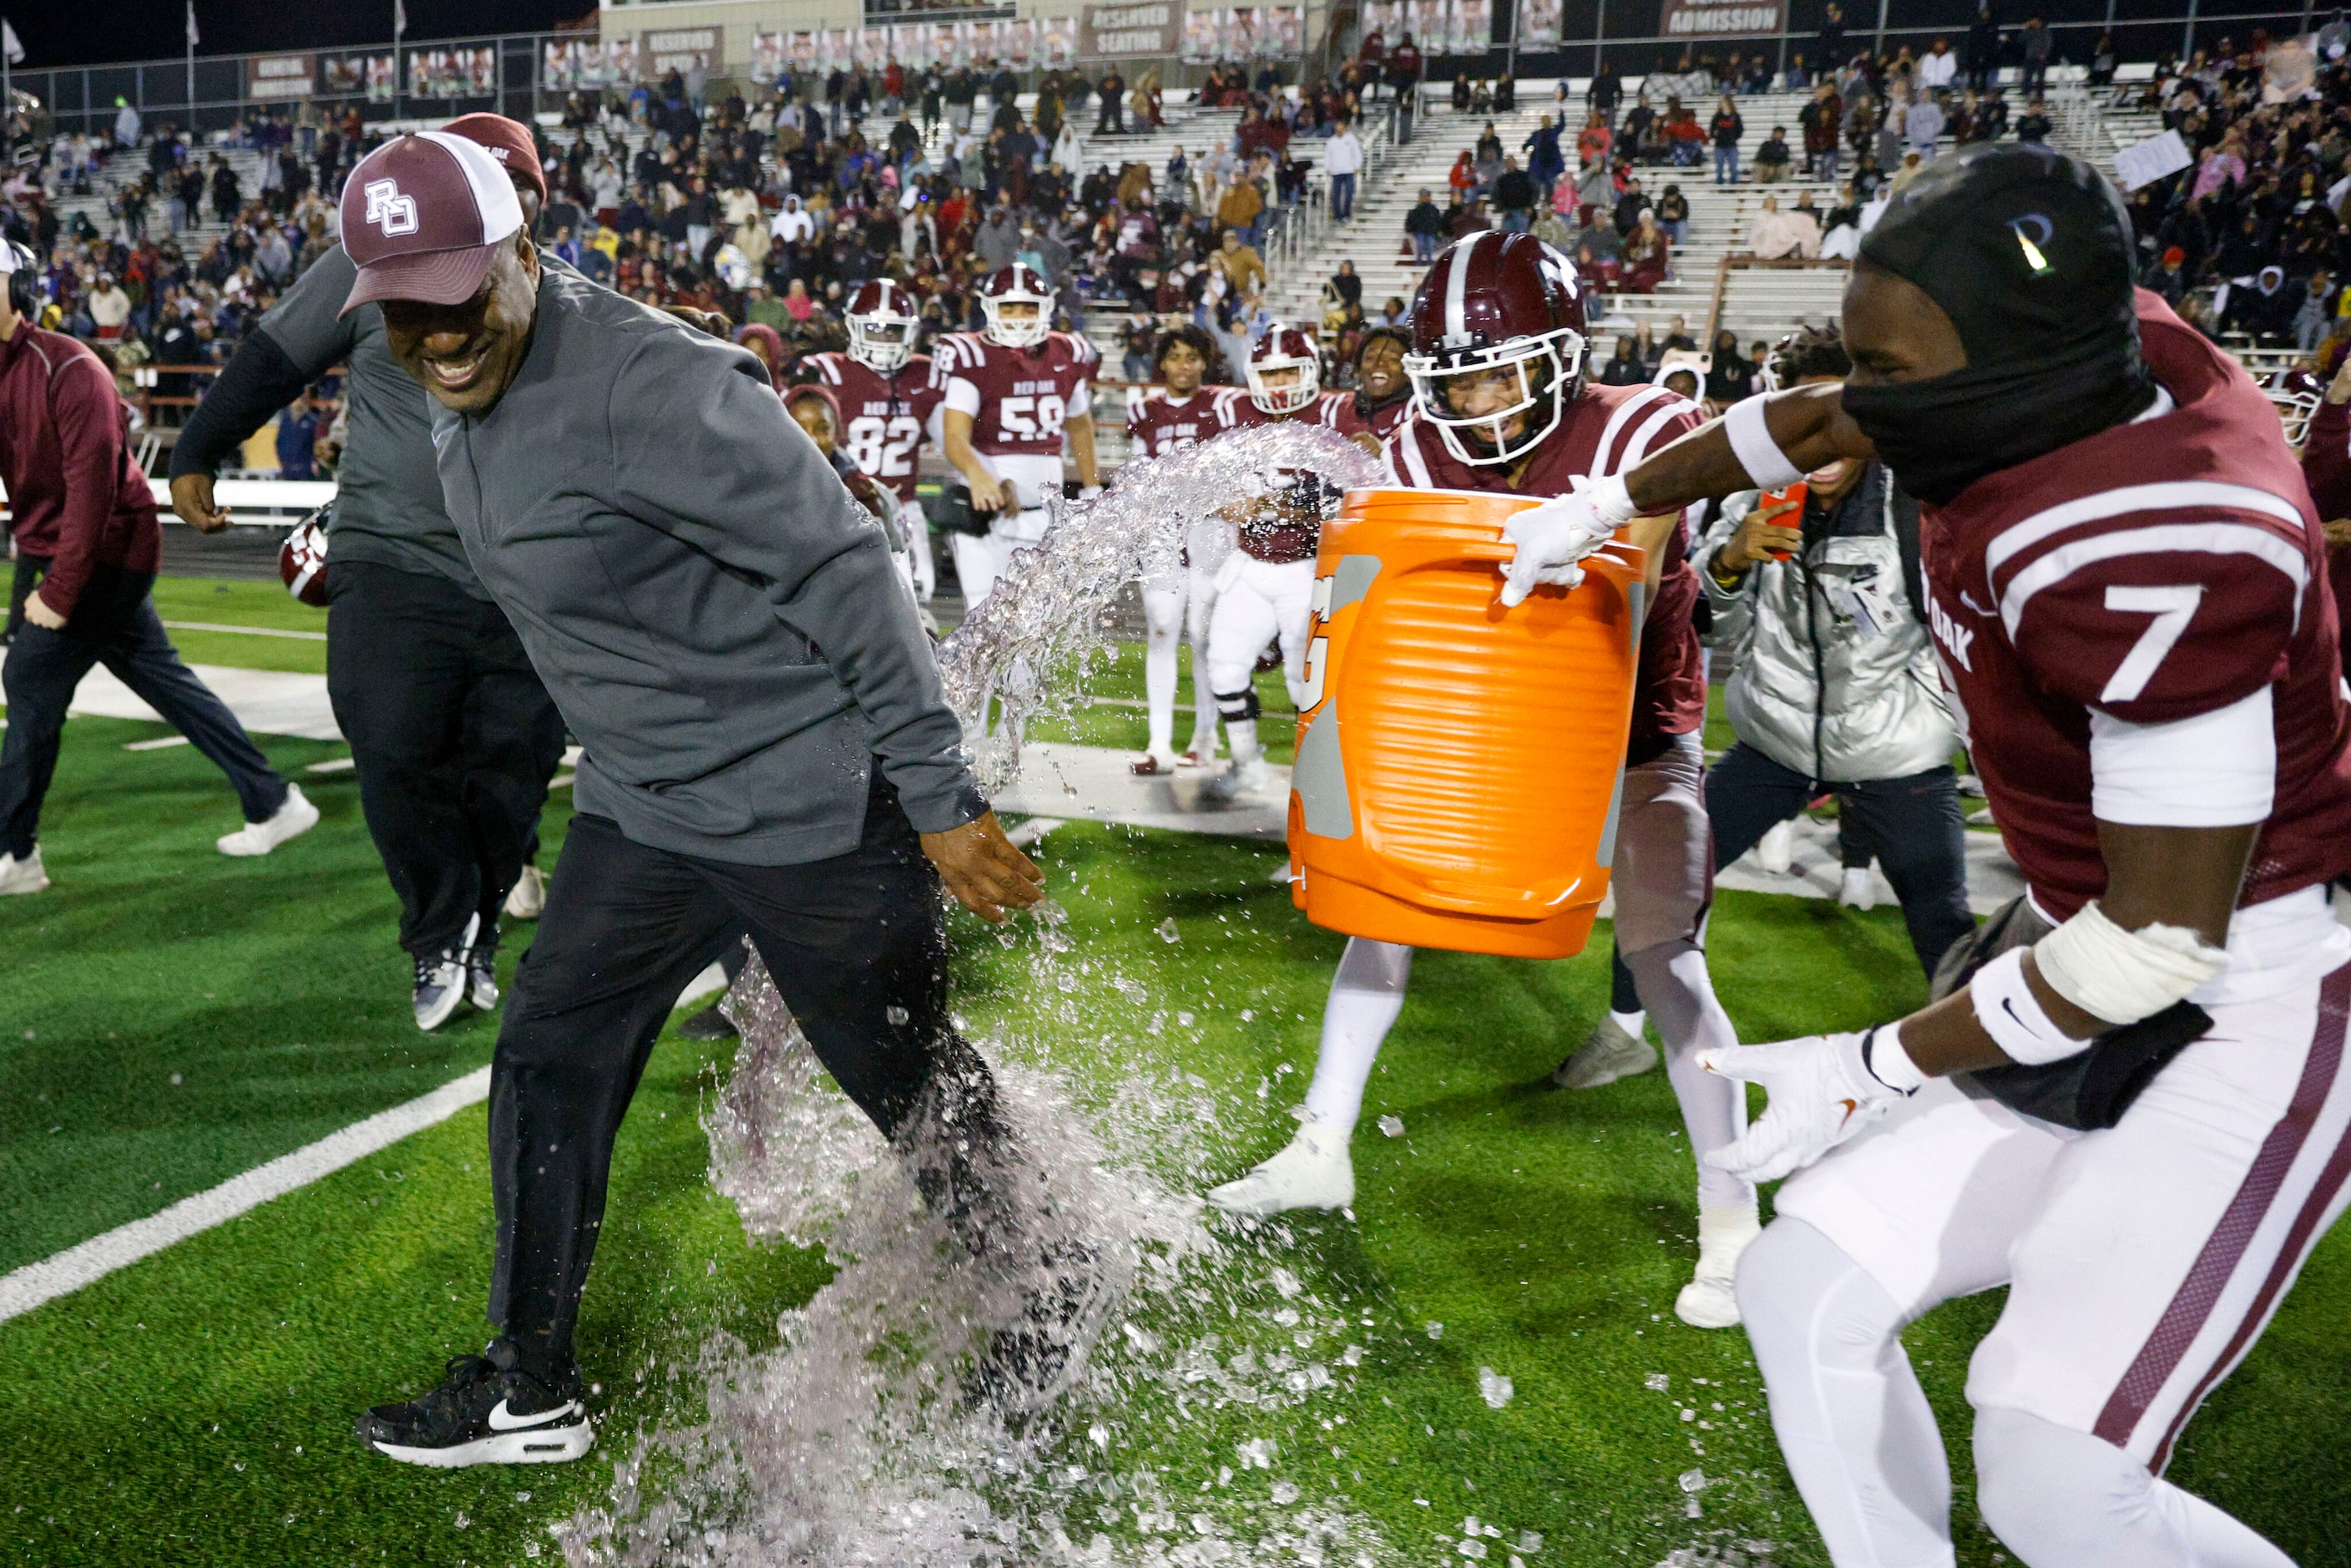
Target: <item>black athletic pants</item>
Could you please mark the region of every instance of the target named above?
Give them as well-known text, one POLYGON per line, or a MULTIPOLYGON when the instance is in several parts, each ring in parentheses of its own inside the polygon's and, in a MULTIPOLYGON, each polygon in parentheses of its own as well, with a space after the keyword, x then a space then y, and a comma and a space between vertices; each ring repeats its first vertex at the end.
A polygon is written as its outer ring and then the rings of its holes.
POLYGON ((861 843, 844 856, 789 866, 741 865, 648 848, 628 840, 610 818, 574 815, 536 935, 510 991, 494 1058, 488 1126, 498 1237, 488 1316, 528 1356, 569 1359, 577 1311, 601 1221, 614 1139, 655 1039, 684 987, 747 927, 765 965, 821 1062, 885 1135, 899 1143, 918 1120, 953 1121, 967 1136, 944 1141, 952 1169, 916 1173, 926 1195, 960 1230, 979 1222, 966 1161, 1001 1145, 992 1081, 983 1059, 954 1031, 947 1007, 946 936, 939 883, 893 791, 877 775, 861 843))
POLYGON ((1719 864, 1728 864, 1753 847, 1772 826, 1799 813, 1809 800, 1832 790, 1838 797, 1841 819, 1859 831, 1860 844, 1874 853, 1900 902, 1910 938, 1926 976, 1931 977, 1946 949, 1976 928, 1967 900, 1964 824, 1953 768, 1942 766, 1904 778, 1843 783, 1814 781, 1741 742, 1734 745, 1708 772, 1707 799, 1719 864))
POLYGON ((470 918, 478 913, 486 939, 519 873, 563 747, 564 723, 498 605, 473 598, 445 578, 362 561, 337 561, 329 568, 329 690, 338 724, 350 744, 366 823, 402 907, 399 943, 410 955, 430 958, 459 945, 470 918))
MULTIPOLYGON (((8 727, 0 740, 0 852, 23 858, 35 849, 41 807, 54 774, 71 697, 82 678, 101 664, 230 778, 247 821, 267 821, 286 801, 287 787, 228 708, 181 662, 152 602, 152 574, 99 566, 92 570, 65 629, 53 631, 26 621, 16 626, 0 675, 8 710, 8 727)), ((20 606, 49 566, 45 559, 19 557, 11 603, 20 606)))

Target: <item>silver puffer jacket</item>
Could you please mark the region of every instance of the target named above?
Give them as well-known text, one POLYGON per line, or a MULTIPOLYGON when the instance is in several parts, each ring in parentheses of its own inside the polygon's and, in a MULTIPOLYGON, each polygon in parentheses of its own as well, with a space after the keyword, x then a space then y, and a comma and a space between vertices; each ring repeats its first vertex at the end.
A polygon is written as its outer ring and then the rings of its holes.
POLYGON ((1829 783, 1907 777, 1949 762, 1957 744, 1923 619, 1915 604, 1904 553, 1916 551, 1916 504, 1897 495, 1883 465, 1875 464, 1832 518, 1809 520, 1805 550, 1787 562, 1766 560, 1750 569, 1736 588, 1725 590, 1707 568, 1759 497, 1752 490, 1728 498, 1695 556, 1713 615, 1708 643, 1732 665, 1725 686, 1726 710, 1738 737, 1784 767, 1829 783))

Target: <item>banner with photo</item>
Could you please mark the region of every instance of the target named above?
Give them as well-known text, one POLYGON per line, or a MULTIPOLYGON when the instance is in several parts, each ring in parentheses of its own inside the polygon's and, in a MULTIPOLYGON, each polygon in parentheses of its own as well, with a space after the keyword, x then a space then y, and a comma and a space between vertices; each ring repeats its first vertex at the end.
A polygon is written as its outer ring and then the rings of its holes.
POLYGON ((1192 8, 1184 13, 1181 60, 1189 64, 1212 63, 1222 58, 1219 15, 1213 10, 1192 8))
POLYGON ((1037 25, 1032 19, 1018 18, 1002 24, 1008 34, 1003 57, 1016 71, 1029 69, 1036 63, 1037 25))
POLYGON ((1448 52, 1458 55, 1481 55, 1492 46, 1492 0, 1451 0, 1447 37, 1448 52))
POLYGON ((601 85, 624 87, 633 85, 641 78, 638 42, 631 36, 606 41, 602 50, 601 85))
POLYGON ((889 28, 883 26, 866 26, 858 30, 857 54, 860 64, 868 70, 877 72, 885 68, 892 53, 892 41, 889 28))
MULTIPOLYGON (((1047 69, 1065 69, 1074 65, 1079 57, 1080 26, 1078 17, 1063 17, 1040 19, 1038 26, 1038 43, 1039 63, 1047 69)), ((1173 12, 1172 4, 1154 8, 1173 12)), ((1164 54, 1173 52, 1171 32, 1170 47, 1156 52, 1164 54)), ((1089 13, 1101 8, 1089 6, 1089 13)))
POLYGON ((496 60, 495 47, 412 50, 407 55, 408 92, 411 96, 441 100, 493 96, 496 90, 496 60))
POLYGON ((1296 61, 1303 57, 1305 40, 1304 10, 1301 5, 1270 6, 1263 12, 1259 44, 1270 58, 1296 61))
POLYGON ((750 70, 753 82, 765 85, 775 81, 784 68, 786 57, 786 36, 779 31, 755 30, 752 37, 750 70))
MULTIPOLYGON (((1406 0, 1403 31, 1412 34, 1425 56, 1444 53, 1446 38, 1450 27, 1448 0, 1406 0)), ((1391 34, 1389 41, 1392 49, 1399 40, 1399 35, 1391 34)))
POLYGON ((1547 49, 1559 47, 1563 37, 1562 0, 1518 0, 1516 13, 1519 29, 1518 43, 1521 48, 1547 49))
POLYGON ((1379 32, 1387 45, 1394 46, 1407 25, 1403 0, 1368 0, 1362 7, 1361 37, 1367 37, 1374 31, 1379 32))
POLYGON ((795 76, 817 72, 820 50, 820 37, 814 30, 801 30, 789 34, 786 46, 786 57, 795 76))

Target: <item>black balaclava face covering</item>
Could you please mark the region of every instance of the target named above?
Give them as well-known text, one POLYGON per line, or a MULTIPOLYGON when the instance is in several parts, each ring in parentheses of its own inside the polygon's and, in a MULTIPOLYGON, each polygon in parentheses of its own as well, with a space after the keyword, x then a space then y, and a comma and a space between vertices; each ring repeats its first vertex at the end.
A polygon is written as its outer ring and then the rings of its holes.
POLYGON ((1861 246, 1860 263, 1898 276, 1922 289, 1949 318, 1968 355, 1964 370, 1903 384, 1846 384, 1842 404, 1910 494, 1934 505, 1949 504, 1976 480, 2091 435, 2143 412, 2155 386, 2141 356, 2134 302, 2130 223, 2118 193, 2088 162, 2037 144, 1984 143, 1937 161, 1907 185, 1861 246))

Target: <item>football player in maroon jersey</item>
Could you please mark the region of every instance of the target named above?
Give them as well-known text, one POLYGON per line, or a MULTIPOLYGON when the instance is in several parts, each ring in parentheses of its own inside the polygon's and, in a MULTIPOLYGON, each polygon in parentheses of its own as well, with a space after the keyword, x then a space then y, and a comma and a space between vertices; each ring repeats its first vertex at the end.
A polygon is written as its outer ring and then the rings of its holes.
POLYGON ((1353 393, 1339 394, 1327 422, 1346 435, 1367 434, 1375 441, 1384 441, 1410 412, 1412 386, 1403 364, 1409 349, 1409 335, 1401 328, 1382 326, 1371 329, 1358 344, 1354 363, 1356 388, 1353 393))
MULTIPOLYGON (((1605 387, 1584 381, 1583 295, 1569 258, 1532 235, 1485 234, 1464 239, 1439 256, 1417 289, 1410 318, 1413 407, 1384 445, 1390 485, 1562 497, 1627 465, 1703 420, 1698 406, 1656 386, 1605 387)), ((1699 595, 1680 510, 1669 507, 1633 521, 1632 539, 1647 552, 1650 587, 1614 852, 1615 938, 1667 1048, 1667 1066, 1696 1153, 1729 1147, 1744 1129, 1743 1093, 1696 1066, 1697 1051, 1737 1040, 1708 981, 1701 936, 1711 891, 1711 851, 1701 786, 1705 687, 1692 610, 1699 595)), ((1347 1146, 1375 1056, 1402 1004, 1412 949, 1362 938, 1351 939, 1332 987, 1305 1120, 1290 1146, 1210 1197, 1219 1207, 1256 1213, 1351 1203, 1354 1186, 1347 1146)), ((1738 1254, 1759 1228, 1753 1185, 1741 1176, 1699 1167, 1700 1262, 1676 1311, 1695 1326, 1727 1326, 1738 1321, 1730 1284, 1738 1254)), ((1552 504, 1520 515, 1540 518, 1552 504)))
MULTIPOLYGON (((1146 622, 1145 674, 1149 738, 1145 755, 1131 766, 1135 774, 1148 776, 1169 774, 1178 766, 1195 767, 1214 758, 1218 716, 1207 674, 1207 639, 1209 612, 1214 601, 1214 573, 1194 562, 1187 549, 1178 571, 1144 583, 1142 593, 1146 622), (1179 760, 1172 750, 1179 631, 1189 636, 1195 676, 1195 726, 1190 747, 1179 760)), ((1204 385, 1213 371, 1221 370, 1221 356, 1211 333, 1188 321, 1161 333, 1154 350, 1154 371, 1165 393, 1130 388, 1128 432, 1136 457, 1150 459, 1197 444, 1232 426, 1227 403, 1240 394, 1238 389, 1204 385)))
POLYGON ((921 603, 929 601, 936 582, 927 522, 916 497, 917 462, 925 434, 942 394, 933 384, 931 358, 912 352, 919 320, 919 303, 900 283, 885 278, 864 284, 844 311, 850 344, 846 354, 831 350, 807 357, 799 368, 802 377, 824 385, 832 393, 841 416, 836 440, 857 467, 893 497, 908 548, 899 557, 921 603))
MULTIPOLYGON (((1238 530, 1237 546, 1217 569, 1207 640, 1207 676, 1225 726, 1232 759, 1227 770, 1203 786, 1202 799, 1223 805, 1265 786, 1270 776, 1257 733, 1260 705, 1253 685, 1257 660, 1269 643, 1278 641, 1292 705, 1305 706, 1305 650, 1320 528, 1327 487, 1316 475, 1300 473, 1271 495, 1226 510, 1238 530)), ((1232 428, 1246 428, 1289 420, 1324 423, 1318 350, 1311 335, 1295 326, 1279 325, 1269 329, 1251 350, 1246 368, 1248 398, 1228 401, 1222 411, 1232 428)))
MULTIPOLYGON (((2319 521, 2274 413, 2243 370, 2133 281, 2132 226, 2119 196, 2089 164, 2042 146, 1988 143, 1938 161, 1904 190, 1864 243, 1843 303, 1851 378, 1763 396, 1580 497, 1583 527, 1795 476, 1836 458, 1879 457, 1921 502, 1926 584, 1943 677, 2027 894, 1978 934, 1938 1000, 1893 1024, 1721 1052, 1710 1067, 1768 1086, 1770 1108, 1722 1165, 1782 1186, 1773 1225, 1742 1261, 1738 1290, 1790 1467, 1838 1564, 1951 1562, 1945 1450, 1898 1334, 1941 1301, 2007 1284, 2005 1308, 1970 1364, 1979 1510, 2007 1547, 2032 1567, 2288 1568, 2288 1557, 2237 1521, 2158 1477, 2188 1418, 2259 1336, 2308 1253, 2344 1208, 2351 1166, 2351 938, 2329 911, 2328 883, 2351 866, 2351 737, 2319 521)), ((1566 564, 1580 547, 1570 519, 1520 544, 1521 582, 1566 564)))
POLYGON ((1019 262, 992 274, 980 287, 985 330, 938 339, 933 357, 933 384, 943 400, 942 428, 945 454, 969 486, 973 511, 989 518, 986 535, 956 534, 952 540, 967 612, 983 601, 1017 550, 1041 540, 1050 519, 1045 503, 1061 493, 1063 439, 1087 495, 1100 488, 1090 398, 1098 354, 1084 336, 1051 331, 1052 290, 1037 271, 1019 262))

